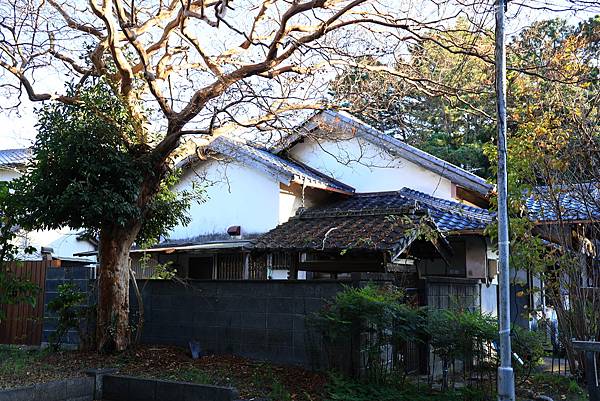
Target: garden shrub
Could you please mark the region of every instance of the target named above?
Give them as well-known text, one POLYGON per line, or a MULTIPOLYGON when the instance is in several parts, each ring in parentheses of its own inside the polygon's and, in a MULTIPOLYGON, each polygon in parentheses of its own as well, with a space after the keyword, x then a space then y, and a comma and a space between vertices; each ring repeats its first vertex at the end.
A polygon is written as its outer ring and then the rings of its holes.
POLYGON ((57 314, 58 322, 56 329, 50 336, 50 346, 54 349, 60 349, 65 336, 71 329, 75 329, 81 337, 82 332, 81 327, 81 321, 88 315, 88 309, 84 304, 88 296, 72 283, 68 282, 58 286, 58 296, 47 304, 49 311, 57 314))
MULTIPOLYGON (((354 378, 365 380, 362 385, 347 383, 345 390, 335 384, 343 379, 333 378, 332 385, 337 389, 330 394, 330 400, 402 400, 407 394, 404 388, 396 387, 406 381, 406 370, 402 365, 401 346, 409 342, 428 343, 434 356, 442 361, 442 390, 448 391, 450 382, 456 383, 457 375, 451 375, 458 360, 463 381, 468 387, 460 393, 465 396, 465 391, 475 391, 470 385, 480 386, 482 378, 491 380, 496 373, 498 355, 492 351, 493 345, 498 343, 498 327, 496 317, 476 311, 462 310, 432 310, 422 307, 414 307, 404 302, 405 297, 400 289, 393 287, 379 287, 371 284, 361 288, 347 287, 326 304, 324 308, 312 317, 312 323, 317 325, 324 339, 326 347, 333 349, 338 360, 350 354, 357 356, 360 347, 360 359, 358 363, 363 370, 357 369, 355 356, 352 373, 354 378), (349 348, 340 350, 340 343, 349 348)), ((513 350, 522 360, 524 364, 514 363, 516 374, 526 378, 543 356, 543 338, 537 333, 514 327, 513 332, 513 350)), ((430 372, 432 378, 436 373, 430 372)))
MULTIPOLYGON (((312 318, 321 331, 327 344, 338 344, 343 340, 351 339, 350 347, 354 353, 360 343, 363 374, 373 382, 383 382, 389 379, 389 375, 400 366, 388 366, 388 361, 382 359, 382 349, 393 347, 398 350, 398 345, 403 341, 415 341, 422 337, 421 333, 426 325, 426 318, 422 310, 412 308, 403 302, 404 293, 395 287, 380 287, 371 284, 359 288, 347 287, 336 295, 323 309, 312 318)), ((361 375, 354 366, 354 375, 361 375)), ((393 356, 392 361, 399 360, 393 356)))
POLYGON ((429 312, 429 342, 433 351, 442 361, 443 376, 442 380, 443 389, 448 387, 448 368, 456 360, 463 361, 463 373, 475 360, 478 369, 482 367, 487 355, 487 349, 498 337, 498 326, 495 318, 490 315, 468 311, 436 310, 429 312))
POLYGON ((519 359, 513 358, 515 373, 522 380, 527 379, 535 367, 540 365, 545 352, 544 348, 546 341, 544 333, 536 331, 531 331, 515 325, 512 330, 511 339, 513 355, 517 355, 519 359))
POLYGON ((466 388, 444 391, 435 391, 423 386, 419 386, 412 383, 404 383, 400 385, 392 383, 382 384, 376 384, 347 378, 337 375, 331 375, 326 388, 327 394, 326 401, 462 401, 466 400, 473 401, 482 401, 490 399, 482 391, 470 388, 466 388))

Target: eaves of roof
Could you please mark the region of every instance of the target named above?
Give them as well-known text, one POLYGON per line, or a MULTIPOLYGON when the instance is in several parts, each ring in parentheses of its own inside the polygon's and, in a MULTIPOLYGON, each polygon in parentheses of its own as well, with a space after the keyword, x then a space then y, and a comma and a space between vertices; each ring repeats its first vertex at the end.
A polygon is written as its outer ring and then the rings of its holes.
POLYGON ((252 167, 268 172, 281 182, 287 185, 293 182, 311 187, 349 194, 354 193, 354 188, 300 163, 290 160, 284 159, 266 150, 258 148, 229 137, 221 136, 213 141, 209 146, 210 150, 224 155, 252 167))
POLYGON ((344 249, 402 251, 416 239, 407 233, 421 221, 420 216, 427 216, 426 221, 431 223, 440 234, 439 245, 444 245, 446 234, 458 235, 462 232, 471 234, 480 233, 494 220, 495 215, 485 210, 430 196, 420 192, 405 188, 399 191, 356 194, 336 203, 303 210, 286 222, 258 238, 255 245, 256 249, 319 250, 340 250, 344 249))
POLYGON ((17 168, 24 167, 27 162, 31 156, 31 149, 27 148, 18 148, 16 149, 6 149, 0 150, 0 167, 9 168, 17 168))

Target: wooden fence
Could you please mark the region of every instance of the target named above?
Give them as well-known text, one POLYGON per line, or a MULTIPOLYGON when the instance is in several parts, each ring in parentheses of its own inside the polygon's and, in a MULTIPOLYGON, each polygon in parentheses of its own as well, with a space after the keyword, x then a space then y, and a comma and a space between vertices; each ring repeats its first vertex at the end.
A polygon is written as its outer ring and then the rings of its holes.
POLYGON ((34 308, 28 304, 5 305, 0 305, 5 312, 6 319, 0 323, 0 344, 8 344, 31 345, 37 346, 41 344, 43 323, 45 283, 47 267, 51 266, 51 261, 47 260, 39 261, 24 261, 14 262, 9 265, 9 269, 18 277, 29 280, 39 287, 34 308))

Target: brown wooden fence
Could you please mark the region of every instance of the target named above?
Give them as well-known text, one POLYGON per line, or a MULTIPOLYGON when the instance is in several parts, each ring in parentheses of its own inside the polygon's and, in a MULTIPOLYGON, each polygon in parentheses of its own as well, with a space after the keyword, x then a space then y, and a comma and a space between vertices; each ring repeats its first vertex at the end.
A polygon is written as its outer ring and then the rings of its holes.
POLYGON ((47 267, 51 265, 51 261, 44 260, 42 261, 33 261, 13 262, 9 267, 14 274, 19 277, 30 280, 40 288, 36 298, 35 308, 27 304, 7 305, 0 305, 0 306, 6 313, 6 319, 0 325, 0 344, 40 345, 42 336, 45 286, 46 271, 47 267))

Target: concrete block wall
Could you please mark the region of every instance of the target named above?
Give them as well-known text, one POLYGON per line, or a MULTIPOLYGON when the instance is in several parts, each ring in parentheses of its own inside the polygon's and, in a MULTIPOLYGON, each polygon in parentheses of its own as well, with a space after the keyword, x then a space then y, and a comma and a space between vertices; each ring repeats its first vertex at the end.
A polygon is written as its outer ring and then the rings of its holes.
MULTIPOLYGON (((88 305, 94 304, 93 293, 93 282, 91 278, 92 271, 90 267, 82 266, 64 266, 62 267, 48 267, 46 273, 44 308, 44 322, 42 336, 42 344, 48 344, 50 340, 50 336, 56 329, 58 322, 57 316, 48 310, 48 303, 58 297, 58 287, 63 284, 71 282, 81 291, 88 294, 88 305)), ((79 336, 76 330, 70 330, 64 338, 63 343, 66 347, 77 347, 80 342, 79 336)))
MULTIPOLYGON (((319 339, 309 338, 306 328, 306 317, 319 310, 325 302, 342 289, 342 283, 335 281, 193 281, 185 284, 163 281, 148 280, 139 283, 143 298, 145 322, 141 341, 150 344, 165 344, 187 346, 190 340, 198 341, 203 351, 209 353, 229 353, 277 363, 294 364, 314 367, 314 347, 320 344, 319 339)), ((138 307, 133 293, 131 299, 132 310, 138 307)))
POLYGON ((204 401, 231 401, 238 400, 239 393, 236 389, 227 387, 204 385, 200 385, 185 383, 113 375, 105 375, 102 380, 103 384, 102 398, 107 401, 181 401, 185 400, 204 401))
POLYGON ((94 401, 95 380, 91 377, 82 377, 65 380, 50 382, 27 387, 0 391, 0 401, 94 401))
POLYGON ((80 377, 6 390, 0 390, 0 401, 91 401, 95 400, 116 401, 182 401, 186 400, 203 401, 231 401, 238 400, 239 392, 234 388, 156 380, 106 374, 101 371, 94 372, 90 370, 87 377, 80 377))

